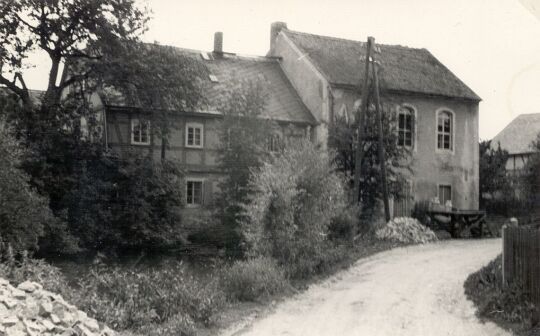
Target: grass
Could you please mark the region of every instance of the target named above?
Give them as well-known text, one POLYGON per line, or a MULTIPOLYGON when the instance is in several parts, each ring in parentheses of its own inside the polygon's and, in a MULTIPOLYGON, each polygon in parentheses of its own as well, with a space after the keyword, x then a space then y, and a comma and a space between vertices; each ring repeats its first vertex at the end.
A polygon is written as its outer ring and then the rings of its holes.
POLYGON ((512 331, 515 335, 524 336, 528 334, 532 327, 535 316, 536 308, 529 300, 527 295, 518 284, 503 286, 502 277, 502 258, 499 256, 486 266, 469 276, 464 284, 466 296, 477 306, 477 315, 482 319, 492 321, 503 328, 512 331))

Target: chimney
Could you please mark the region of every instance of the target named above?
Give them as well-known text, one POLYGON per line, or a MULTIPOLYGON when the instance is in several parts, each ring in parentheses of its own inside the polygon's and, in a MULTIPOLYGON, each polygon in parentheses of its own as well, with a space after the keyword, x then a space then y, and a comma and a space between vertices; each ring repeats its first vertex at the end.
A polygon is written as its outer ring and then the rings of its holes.
POLYGON ((222 54, 223 52, 223 33, 221 32, 215 32, 214 37, 214 48, 213 52, 218 54, 222 54))
POLYGON ((270 41, 270 48, 269 55, 271 56, 275 56, 274 53, 275 45, 275 41, 278 35, 282 29, 287 29, 287 24, 284 22, 275 22, 271 24, 270 41))

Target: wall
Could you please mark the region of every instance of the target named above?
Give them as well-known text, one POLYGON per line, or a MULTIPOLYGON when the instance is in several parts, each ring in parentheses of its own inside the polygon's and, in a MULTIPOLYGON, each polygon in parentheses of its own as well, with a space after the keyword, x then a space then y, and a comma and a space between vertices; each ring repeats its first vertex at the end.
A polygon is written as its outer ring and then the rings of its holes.
POLYGON ((309 60, 309 56, 303 54, 288 38, 284 33, 279 33, 274 42, 273 54, 270 56, 277 56, 283 58, 280 62, 281 67, 289 80, 306 106, 320 124, 313 129, 314 140, 325 147, 327 143, 329 112, 328 103, 329 105, 328 92, 329 86, 327 81, 317 69, 313 66, 309 60))
MULTIPOLYGON (((212 206, 212 202, 216 193, 219 189, 219 182, 224 176, 219 167, 219 161, 220 143, 219 134, 222 120, 220 116, 190 116, 183 116, 173 120, 172 130, 169 140, 169 144, 166 154, 167 158, 175 161, 186 170, 186 178, 203 179, 205 205, 212 206), (190 148, 185 146, 185 124, 190 122, 204 124, 203 139, 204 148, 190 148)), ((131 118, 137 118, 136 114, 124 112, 107 112, 107 141, 110 148, 120 153, 127 153, 131 151, 141 151, 146 153, 151 149, 150 145, 131 145, 131 118)), ((290 140, 308 135, 307 126, 287 123, 281 124, 278 133, 290 140)), ((153 150, 154 160, 161 160, 161 140, 155 136, 153 150)))
MULTIPOLYGON (((410 178, 413 184, 413 192, 415 200, 427 200, 437 196, 438 190, 438 184, 452 184, 452 192, 453 206, 463 209, 478 209, 479 203, 479 172, 478 103, 450 98, 406 95, 402 94, 393 94, 381 97, 382 101, 393 101, 392 105, 407 104, 413 107, 416 111, 416 139, 411 162, 413 174, 410 178), (455 113, 454 130, 454 152, 442 152, 437 150, 436 137, 436 111, 442 107, 447 108, 455 113)), ((353 111, 354 103, 360 96, 351 89, 333 88, 334 102, 333 110, 338 112, 345 103, 349 112, 353 111)))

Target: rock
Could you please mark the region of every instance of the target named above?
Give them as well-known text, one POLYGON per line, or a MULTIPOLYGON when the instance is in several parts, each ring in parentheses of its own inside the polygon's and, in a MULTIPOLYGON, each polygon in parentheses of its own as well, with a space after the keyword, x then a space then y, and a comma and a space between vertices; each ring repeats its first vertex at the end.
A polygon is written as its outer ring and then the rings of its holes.
POLYGON ((0 321, 0 322, 3 326, 8 327, 12 326, 18 323, 19 321, 19 319, 17 317, 13 316, 9 316, 4 318, 0 321))
POLYGON ((43 288, 42 287, 41 285, 34 282, 26 281, 24 282, 23 282, 17 286, 18 289, 29 293, 32 293, 43 288))
POLYGON ((39 306, 39 315, 45 317, 50 316, 53 310, 53 308, 52 303, 49 301, 42 301, 39 306))
POLYGON ((90 331, 94 332, 98 332, 100 328, 100 327, 97 321, 93 319, 88 318, 83 321, 84 326, 86 326, 90 331))
POLYGON ((12 297, 16 298, 14 299, 24 300, 26 297, 26 293, 24 291, 14 288, 13 287, 12 293, 12 297))
POLYGON ((46 319, 45 319, 41 321, 41 322, 43 326, 47 331, 51 331, 55 329, 55 327, 56 327, 54 323, 46 319))
POLYGON ((51 322, 55 324, 59 324, 61 321, 59 317, 55 314, 51 314, 50 316, 51 322))

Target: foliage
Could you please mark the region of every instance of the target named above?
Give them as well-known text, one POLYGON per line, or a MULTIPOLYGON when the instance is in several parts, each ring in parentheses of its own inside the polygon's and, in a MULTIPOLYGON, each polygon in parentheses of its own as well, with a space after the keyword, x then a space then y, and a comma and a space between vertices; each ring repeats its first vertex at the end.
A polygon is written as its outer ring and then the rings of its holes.
POLYGON ((481 200, 486 206, 489 200, 484 199, 484 195, 489 195, 491 199, 501 196, 506 199, 511 198, 512 195, 507 194, 510 189, 510 182, 506 174, 506 163, 508 159, 508 151, 501 149, 500 144, 499 143, 497 149, 494 149, 490 141, 482 141, 479 145, 480 162, 479 164, 480 186, 481 200))
POLYGON ((260 82, 248 82, 238 81, 227 97, 224 98, 220 110, 225 114, 220 130, 220 137, 222 146, 219 156, 219 166, 225 173, 225 178, 220 184, 220 192, 217 198, 218 211, 217 215, 225 229, 225 246, 230 254, 237 254, 241 252, 239 248, 240 238, 238 231, 239 224, 242 219, 240 204, 245 203, 249 194, 253 191, 248 183, 251 170, 258 168, 266 156, 268 140, 278 126, 271 121, 262 119, 267 99, 267 94, 260 82))
POLYGON ((27 250, 37 250, 39 238, 52 233, 58 233, 63 229, 60 222, 53 216, 48 206, 48 199, 36 193, 30 184, 30 177, 18 167, 25 151, 10 133, 9 129, 0 125, 0 169, 0 236, 3 243, 9 243, 16 251, 27 250))
POLYGON ((262 298, 266 298, 283 291, 287 284, 283 270, 279 268, 274 259, 267 257, 258 257, 242 261, 236 261, 224 275, 222 279, 225 291, 231 298, 242 301, 254 301, 262 298))
MULTIPOLYGON (((376 208, 377 200, 382 199, 382 189, 380 171, 380 164, 378 156, 378 119, 374 106, 370 104, 365 119, 363 134, 363 155, 361 173, 362 178, 360 184, 362 209, 365 215, 376 208)), ((398 133, 396 129, 397 122, 396 115, 393 109, 394 103, 389 101, 381 105, 383 132, 384 136, 383 140, 384 152, 386 162, 388 187, 389 193, 398 197, 402 197, 402 187, 405 183, 404 173, 409 165, 410 151, 405 147, 396 146, 398 133)), ((336 160, 338 168, 349 177, 348 184, 351 188, 354 184, 355 156, 357 145, 356 136, 359 125, 359 117, 351 121, 341 117, 335 117, 330 127, 329 133, 328 146, 337 152, 336 160)))
POLYGON ((258 170, 253 172, 249 182, 254 192, 248 196, 248 201, 244 206, 245 219, 241 227, 251 254, 274 257, 281 265, 285 266, 288 275, 294 277, 306 277, 317 272, 325 253, 329 242, 327 238, 330 224, 346 207, 346 199, 341 176, 335 172, 336 168, 330 155, 325 151, 319 150, 310 141, 306 140, 297 145, 285 148, 280 155, 273 156, 258 170))
POLYGON ((4 278, 16 285, 27 280, 38 282, 46 289, 59 294, 65 299, 98 320, 117 330, 132 330, 147 335, 168 335, 167 331, 173 331, 177 334, 193 335, 195 324, 209 324, 213 322, 212 318, 225 305, 225 296, 219 286, 218 276, 196 277, 182 263, 173 262, 153 268, 141 269, 126 269, 114 266, 94 265, 87 276, 81 277, 75 285, 70 284, 59 269, 42 260, 28 258, 26 253, 15 255, 9 247, 3 250, 0 266, 0 277, 4 278))
POLYGON ((137 329, 153 323, 161 324, 181 313, 188 322, 208 324, 212 322, 212 317, 224 304, 224 296, 218 286, 218 278, 202 282, 189 273, 181 263, 172 262, 168 266, 157 269, 137 270, 126 270, 115 267, 98 266, 90 272, 90 276, 80 281, 80 291, 89 295, 78 303, 80 309, 91 312, 97 319, 116 329, 137 329))
MULTIPOLYGON (((47 235, 40 245, 42 251, 48 252, 71 241, 68 235, 59 234, 61 226, 69 225, 69 230, 81 238, 83 247, 101 248, 112 242, 124 241, 134 246, 147 245, 157 242, 165 244, 173 222, 177 222, 178 216, 173 214, 177 209, 178 192, 167 194, 176 184, 164 184, 169 167, 155 173, 139 164, 132 169, 109 158, 101 141, 101 121, 88 98, 95 91, 119 97, 152 122, 152 144, 155 135, 162 138, 161 159, 166 162, 170 120, 174 113, 193 107, 202 102, 198 78, 204 71, 196 61, 182 55, 173 48, 140 43, 139 36, 145 29, 148 18, 146 10, 138 7, 135 0, 13 0, 0 4, 0 82, 19 98, 20 106, 9 111, 7 120, 14 128, 16 136, 25 150, 20 165, 30 176, 29 183, 41 196, 47 196, 52 213, 60 219, 56 233, 47 235), (26 87, 22 73, 29 66, 26 55, 35 50, 45 51, 51 61, 47 90, 38 98, 26 87), (140 203, 134 202, 126 196, 130 192, 147 197, 140 203), (118 197, 112 177, 122 178, 123 184, 118 197), (138 219, 132 227, 128 219, 138 219), (61 63, 66 67, 62 75, 61 63), (142 182, 137 174, 144 174, 142 182)), ((162 166, 170 165, 163 161, 162 166)))
POLYGON ((523 331, 530 327, 536 309, 520 285, 515 283, 505 286, 503 285, 502 276, 502 257, 498 256, 497 258, 478 271, 470 275, 467 279, 464 286, 466 295, 475 303, 478 309, 477 313, 480 317, 489 319, 504 325, 513 324, 517 324, 519 330, 523 331))
POLYGON ((125 248, 161 249, 184 241, 180 212, 184 199, 182 184, 183 173, 174 162, 169 161, 153 162, 151 158, 135 153, 121 161, 113 156, 103 156, 96 160, 85 162, 77 174, 80 178, 77 185, 66 197, 66 205, 70 227, 75 235, 81 240, 81 247, 90 250, 107 250, 125 248))
POLYGON ((531 148, 533 152, 526 164, 524 168, 523 183, 522 182, 523 190, 524 194, 529 202, 529 209, 537 209, 540 205, 540 174, 538 173, 540 170, 540 132, 535 140, 531 144, 531 148))

